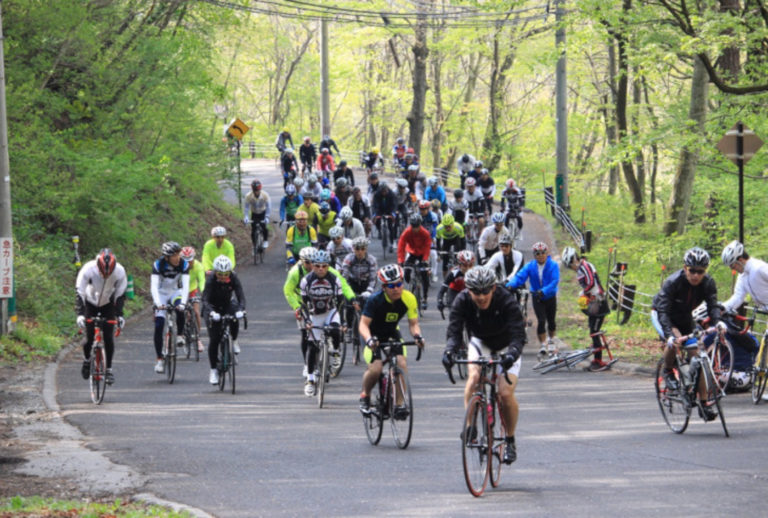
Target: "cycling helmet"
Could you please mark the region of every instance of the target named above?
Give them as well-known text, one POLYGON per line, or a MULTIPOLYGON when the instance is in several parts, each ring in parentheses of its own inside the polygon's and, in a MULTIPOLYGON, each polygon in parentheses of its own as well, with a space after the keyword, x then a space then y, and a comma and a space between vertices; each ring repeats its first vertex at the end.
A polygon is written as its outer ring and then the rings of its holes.
POLYGON ((403 178, 397 178, 395 181, 396 185, 401 188, 407 188, 408 184, 407 180, 406 180, 403 178))
POLYGON ((461 158, 461 161, 466 164, 467 162, 468 164, 470 160, 470 156, 468 154, 464 154, 461 158))
POLYGON ((326 188, 321 191, 321 193, 320 198, 323 200, 329 200, 331 197, 331 191, 328 189, 326 188))
POLYGON ((317 176, 314 174, 310 174, 307 178, 307 183, 310 185, 312 185, 317 182, 317 176))
POLYGON ((286 147, 284 152, 287 154, 291 154, 293 153, 293 149, 289 147, 287 149, 286 147))
POLYGON ((722 253, 722 261, 725 265, 729 267, 735 263, 738 258, 744 254, 744 246, 738 240, 734 240, 725 247, 722 253))
POLYGON ((323 214, 328 214, 330 211, 330 206, 328 202, 324 201, 322 201, 319 207, 319 211, 323 214))
POLYGON ((222 226, 216 226, 211 229, 211 236, 214 237, 222 237, 226 236, 226 229, 222 226))
POLYGON ((365 237, 361 236, 354 239, 352 243, 355 250, 356 249, 367 249, 369 245, 369 239, 365 237))
POLYGON ((750 373, 743 371, 733 371, 730 377, 729 384, 730 387, 736 389, 744 389, 748 388, 751 382, 751 378, 750 373))
POLYGON ((508 189, 512 189, 514 188, 516 184, 514 180, 515 179, 510 178, 506 180, 505 184, 507 188, 508 189))
POLYGON ((471 290, 486 290, 496 284, 496 275, 492 270, 484 266, 475 266, 468 270, 464 276, 464 278, 466 287, 471 290))
POLYGON ((433 176, 431 176, 428 180, 428 185, 434 188, 435 187, 437 186, 438 182, 438 181, 437 177, 433 176))
POLYGON ((339 214, 340 219, 343 221, 347 221, 353 218, 353 213, 352 209, 348 206, 344 206, 341 210, 339 214))
POLYGON ((314 252, 312 260, 313 265, 322 264, 329 264, 331 259, 330 254, 325 250, 319 249, 314 252))
POLYGON ((491 217, 491 221, 495 224, 504 222, 504 214, 501 212, 494 212, 491 217))
POLYGON ((296 194, 296 187, 292 184, 288 184, 285 189, 285 194, 289 196, 292 196, 296 194))
POLYGON ((420 227, 422 223, 422 217, 418 214, 413 214, 415 215, 411 215, 409 222, 412 227, 420 227))
POLYGON ((690 267, 708 267, 710 260, 709 254, 704 250, 698 247, 694 247, 685 252, 684 258, 684 265, 690 267))
POLYGON ((252 190, 256 191, 260 191, 262 187, 262 182, 258 180, 254 180, 251 184, 252 190))
POLYGON ((483 166, 483 162, 479 160, 474 163, 474 168, 482 168, 483 166))
POLYGON ((289 133, 289 129, 286 127, 284 127, 282 131, 284 133, 289 133))
POLYGON ((330 135, 325 134, 324 136, 323 134, 323 140, 330 140, 330 135))
POLYGON ((316 249, 310 246, 309 246, 302 248, 299 253, 299 256, 302 261, 307 261, 312 262, 314 254, 316 250, 316 249))
POLYGON ((578 255, 576 251, 573 247, 567 247, 562 251, 561 258, 562 262, 566 267, 570 265, 574 259, 578 260, 578 255))
POLYGON ((541 242, 537 242, 532 246, 532 250, 535 255, 538 252, 544 252, 544 253, 548 252, 548 247, 546 243, 539 241, 541 242))
POLYGON ((419 172, 419 173, 417 176, 417 180, 422 183, 426 181, 426 176, 423 172, 419 172))
POLYGON ((345 167, 347 165, 347 161, 345 160, 341 160, 338 165, 341 167, 345 167))
POLYGON ((322 177, 321 179, 321 183, 324 188, 328 188, 330 184, 330 179, 326 177, 322 177))
POLYGON ((402 137, 398 137, 396 141, 398 143, 396 144, 403 145, 404 143, 404 138, 402 137))
POLYGON ((464 191, 461 189, 455 189, 453 192, 454 197, 457 198, 463 198, 464 194, 464 191))
POLYGON ((513 239, 511 234, 508 233, 504 233, 499 236, 499 240, 498 241, 499 245, 512 245, 513 243, 513 239))
POLYGON ((295 218, 296 220, 303 219, 308 219, 308 214, 307 212, 303 210, 300 210, 295 213, 295 218))
POLYGON ((431 202, 431 207, 436 210, 441 208, 441 204, 440 200, 436 199, 433 199, 431 202))
POLYGON ((412 164, 408 166, 408 171, 413 171, 418 172, 419 170, 419 166, 415 164, 412 164))
POLYGON ((371 153, 376 154, 380 153, 379 152, 379 148, 378 147, 374 147, 371 149, 371 153))
POLYGON ((162 252, 163 256, 168 257, 172 256, 181 251, 181 247, 176 241, 170 241, 163 243, 162 248, 162 252))
POLYGON ((335 186, 338 187, 345 187, 347 184, 347 179, 343 177, 341 177, 335 180, 335 186))
POLYGON ((431 204, 429 201, 425 200, 421 200, 418 205, 418 208, 421 210, 428 210, 431 208, 431 204))
POLYGON ((212 266, 213 266, 213 270, 217 273, 229 273, 232 269, 232 263, 230 259, 225 255, 220 255, 214 259, 212 266))
POLYGON ((694 308, 692 312, 692 316, 695 322, 701 323, 708 318, 708 308, 706 302, 703 302, 695 308, 694 308))
POLYGON ((459 252, 455 255, 459 265, 466 266, 470 266, 474 265, 475 261, 475 257, 474 253, 470 250, 463 250, 459 252))
POLYGON ((489 173, 489 172, 487 168, 483 168, 481 171, 481 175, 488 175, 489 173))
POLYGON ((186 261, 192 261, 195 257, 196 252, 194 248, 190 246, 186 246, 181 249, 181 258, 185 260, 186 261))
POLYGON ((322 148, 321 151, 322 154, 325 155, 329 154, 329 149, 327 148, 322 148))
POLYGON ((396 283, 394 282, 402 281, 404 277, 404 272, 402 268, 397 264, 389 264, 380 268, 377 275, 380 282, 383 284, 396 283))
POLYGON ((381 180, 379 184, 379 188, 382 190, 389 190, 389 186, 387 182, 385 180, 381 180))
POLYGON ((369 175, 368 179, 371 180, 378 179, 378 173, 374 172, 373 172, 369 175))
POLYGON ((449 226, 454 224, 455 223, 455 219, 453 215, 451 214, 446 214, 442 217, 441 223, 445 226, 449 226))
POLYGON ((114 271, 116 264, 116 259, 114 255, 110 249, 104 248, 97 254, 96 258, 96 262, 98 269, 100 273, 103 277, 107 277, 114 271))
POLYGON ((305 143, 306 142, 309 143, 311 139, 310 138, 309 136, 305 136, 303 139, 305 143))
POLYGON ((474 186, 476 185, 476 181, 475 178, 471 177, 470 177, 466 179, 465 183, 465 187, 470 188, 468 187, 474 186))
POLYGON ((342 238, 344 236, 344 232, 342 228, 337 226, 333 226, 329 231, 329 237, 332 239, 342 238))
POLYGON ((297 190, 301 188, 304 184, 305 183, 304 179, 300 177, 296 177, 293 182, 293 184, 296 188, 297 190))

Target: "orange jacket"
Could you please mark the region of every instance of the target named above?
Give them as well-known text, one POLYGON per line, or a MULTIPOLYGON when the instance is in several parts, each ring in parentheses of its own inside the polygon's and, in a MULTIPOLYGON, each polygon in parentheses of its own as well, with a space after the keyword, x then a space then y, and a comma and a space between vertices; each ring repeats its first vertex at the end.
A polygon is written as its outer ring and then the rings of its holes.
POLYGON ((430 233, 425 227, 421 226, 417 228, 410 226, 401 234, 398 243, 398 263, 404 263, 407 253, 420 257, 424 262, 429 260, 432 239, 430 233))

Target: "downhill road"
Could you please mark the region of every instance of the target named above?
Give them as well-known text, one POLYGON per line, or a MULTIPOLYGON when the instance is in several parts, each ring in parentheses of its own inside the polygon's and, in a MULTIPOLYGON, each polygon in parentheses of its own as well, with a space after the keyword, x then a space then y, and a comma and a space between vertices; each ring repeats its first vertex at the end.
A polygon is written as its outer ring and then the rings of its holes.
MULTIPOLYGON (((440 363, 446 326, 435 309, 435 288, 430 291, 430 307, 421 323, 428 347, 421 361, 409 360, 415 411, 413 437, 408 450, 396 449, 387 421, 380 445, 371 447, 365 436, 357 403, 363 368, 347 362, 339 378, 330 381, 323 410, 303 394, 302 364, 295 321, 282 295, 284 234, 272 236, 264 265, 253 266, 247 250, 238 250, 238 271, 246 291, 249 328, 240 332, 242 351, 237 368, 237 393, 222 392, 208 384, 207 353, 198 362, 179 360, 175 384, 154 373, 151 315, 132 320, 118 340, 115 361, 116 384, 108 389, 102 406, 91 405, 86 382, 81 379, 79 349, 58 367, 58 401, 65 419, 85 433, 91 447, 147 476, 147 490, 169 500, 186 503, 221 517, 284 516, 463 516, 473 514, 488 516, 706 516, 732 514, 763 515, 768 477, 768 456, 765 452, 767 405, 753 406, 747 394, 729 395, 723 403, 732 438, 724 438, 719 421, 705 424, 695 416, 684 435, 674 435, 661 420, 651 378, 612 373, 558 372, 542 376, 531 371, 537 346, 526 347, 518 392, 521 410, 517 434, 518 462, 502 468, 501 486, 476 499, 467 492, 462 473, 459 434, 463 420, 462 385, 451 386, 440 363)), ((271 160, 245 160, 244 190, 257 174, 272 197, 275 222, 282 184, 271 160)), ((552 239, 544 221, 527 213, 522 250, 529 250, 532 241, 552 239)), ((376 255, 381 246, 375 241, 370 251, 376 255)))

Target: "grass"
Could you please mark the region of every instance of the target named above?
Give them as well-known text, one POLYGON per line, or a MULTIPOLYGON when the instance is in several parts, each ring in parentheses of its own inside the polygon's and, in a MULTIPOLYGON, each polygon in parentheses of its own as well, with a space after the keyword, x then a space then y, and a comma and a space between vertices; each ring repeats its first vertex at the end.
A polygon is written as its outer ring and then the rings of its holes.
POLYGON ((179 518, 190 517, 189 513, 183 512, 176 512, 163 507, 136 502, 125 502, 119 499, 113 501, 95 502, 82 502, 34 497, 13 497, 4 501, 0 501, 0 518, 13 517, 72 517, 97 518, 127 517, 136 518, 146 517, 179 518))

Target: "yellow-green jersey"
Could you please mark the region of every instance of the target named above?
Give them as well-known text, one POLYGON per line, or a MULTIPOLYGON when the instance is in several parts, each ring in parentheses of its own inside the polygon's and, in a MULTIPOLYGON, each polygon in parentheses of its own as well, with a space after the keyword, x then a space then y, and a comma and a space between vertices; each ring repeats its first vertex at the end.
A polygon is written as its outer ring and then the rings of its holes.
POLYGON ((400 299, 392 302, 382 289, 368 298, 361 315, 371 318, 369 326, 371 335, 382 341, 400 338, 399 327, 399 321, 405 314, 409 320, 418 319, 418 310, 417 301, 412 292, 404 289, 400 299))
POLYGON ((221 247, 217 246, 215 239, 211 239, 204 244, 202 255, 202 263, 204 271, 213 271, 213 262, 215 258, 221 255, 226 256, 231 260, 233 270, 236 264, 235 257, 235 251, 234 246, 227 238, 223 239, 221 247))
POLYGON ((191 263, 192 265, 189 272, 190 276, 189 293, 193 294, 198 288, 201 292, 196 295, 201 295, 205 285, 205 270, 199 260, 193 259, 191 263))

